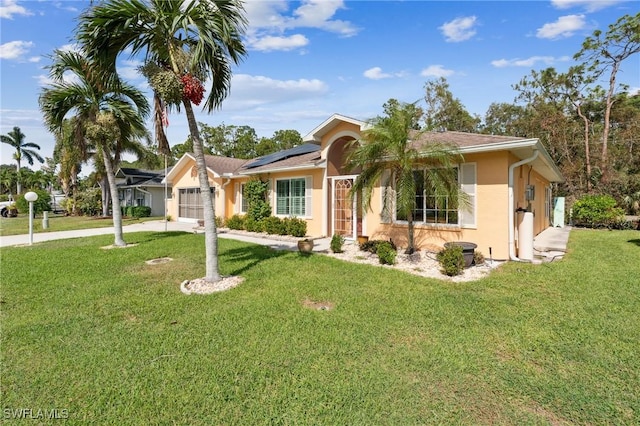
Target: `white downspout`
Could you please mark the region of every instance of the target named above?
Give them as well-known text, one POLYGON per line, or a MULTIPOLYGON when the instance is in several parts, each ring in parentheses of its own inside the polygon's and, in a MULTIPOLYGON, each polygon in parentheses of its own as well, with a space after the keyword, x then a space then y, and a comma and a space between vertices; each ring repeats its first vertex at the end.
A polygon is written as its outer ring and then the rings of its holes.
POLYGON ((508 183, 508 201, 509 205, 508 224, 509 252, 510 260, 517 261, 521 261, 515 254, 515 241, 514 218, 515 214, 514 185, 514 172, 515 168, 533 161, 538 157, 539 153, 538 149, 534 147, 532 156, 515 163, 509 166, 508 183))

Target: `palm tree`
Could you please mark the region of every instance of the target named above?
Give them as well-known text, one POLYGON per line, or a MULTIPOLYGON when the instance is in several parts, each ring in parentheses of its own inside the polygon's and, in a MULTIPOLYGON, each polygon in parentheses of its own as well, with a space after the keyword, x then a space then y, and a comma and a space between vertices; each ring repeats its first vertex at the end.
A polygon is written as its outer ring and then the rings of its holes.
POLYGON ((114 169, 117 160, 112 153, 118 152, 124 141, 143 138, 147 133, 143 119, 149 114, 149 105, 142 92, 132 86, 121 81, 115 73, 107 72, 100 64, 89 59, 80 52, 67 52, 56 50, 53 56, 53 63, 49 68, 54 83, 42 90, 39 101, 48 129, 55 133, 63 131, 65 119, 69 113, 74 114, 72 134, 75 142, 84 153, 92 146, 101 157, 108 177, 113 202, 112 209, 115 239, 114 246, 125 246, 122 229, 122 217, 120 207, 114 203, 118 198, 114 169), (67 73, 72 73, 78 82, 68 81, 62 77, 67 73))
POLYGON ((395 205, 397 216, 407 220, 408 227, 408 245, 406 251, 408 255, 415 251, 413 214, 416 207, 416 195, 418 190, 423 189, 437 195, 436 199, 447 197, 463 204, 467 202, 458 184, 455 166, 463 158, 454 147, 432 142, 417 147, 412 145, 412 140, 418 139, 423 132, 416 129, 422 112, 415 104, 404 104, 391 99, 385 106, 386 116, 373 118, 369 123, 369 127, 363 131, 360 139, 352 142, 349 147, 350 151, 346 159, 351 169, 361 169, 351 190, 352 195, 361 194, 363 205, 370 209, 373 190, 380 185, 384 188, 383 216, 391 217, 390 207, 395 205))
POLYGON ((17 163, 17 194, 21 193, 21 162, 22 158, 26 159, 30 166, 34 164, 34 157, 41 163, 45 161, 36 150, 40 150, 40 145, 30 142, 24 142, 25 136, 21 131, 19 127, 14 127, 13 130, 6 135, 0 135, 0 141, 10 145, 15 149, 14 158, 17 163))
POLYGON ((186 113, 199 177, 200 191, 204 208, 206 260, 206 281, 215 282, 221 279, 218 269, 218 247, 214 205, 212 201, 202 142, 193 110, 192 102, 198 105, 202 99, 203 88, 202 83, 208 76, 212 81, 212 88, 205 101, 204 108, 208 113, 217 108, 230 91, 231 64, 237 64, 246 53, 241 38, 246 25, 246 20, 241 2, 237 0, 208 0, 192 1, 170 0, 108 0, 89 9, 81 16, 77 36, 90 54, 114 67, 118 55, 126 50, 133 55, 144 53, 146 63, 142 70, 154 91, 154 118, 156 137, 161 153, 170 154, 170 149, 162 125, 162 116, 166 105, 178 109, 182 106, 186 113))

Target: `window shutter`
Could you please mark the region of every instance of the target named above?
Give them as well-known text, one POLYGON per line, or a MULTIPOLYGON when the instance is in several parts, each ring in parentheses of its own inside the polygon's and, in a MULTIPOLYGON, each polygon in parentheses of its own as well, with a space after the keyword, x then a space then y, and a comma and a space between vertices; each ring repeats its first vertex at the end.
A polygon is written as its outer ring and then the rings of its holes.
POLYGON ((312 176, 307 176, 305 179, 305 212, 304 216, 308 217, 312 217, 313 210, 312 209, 312 201, 313 185, 313 181, 312 176))
POLYGON ((460 212, 461 216, 461 220, 460 223, 462 227, 476 227, 477 186, 476 181, 476 163, 465 163, 460 166, 460 174, 461 190, 466 193, 469 199, 469 205, 462 207, 460 212))
POLYGON ((242 198, 240 188, 240 184, 238 183, 234 183, 235 192, 234 213, 237 214, 239 213, 241 208, 242 198))
POLYGON ((391 170, 384 170, 382 174, 380 185, 381 191, 381 198, 380 202, 381 210, 381 223, 391 223, 393 216, 393 204, 395 197, 394 191, 391 182, 391 170))
POLYGON ((267 197, 267 201, 270 205, 272 210, 272 214, 277 214, 276 205, 276 200, 274 192, 275 180, 271 179, 267 179, 268 184, 267 197))

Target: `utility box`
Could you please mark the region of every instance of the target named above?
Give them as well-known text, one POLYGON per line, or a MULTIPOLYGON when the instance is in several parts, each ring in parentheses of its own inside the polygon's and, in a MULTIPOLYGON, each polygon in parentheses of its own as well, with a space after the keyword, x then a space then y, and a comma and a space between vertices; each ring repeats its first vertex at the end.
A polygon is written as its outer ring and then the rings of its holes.
POLYGON ((553 214, 552 223, 553 227, 559 227, 561 228, 565 226, 565 197, 555 197, 553 205, 553 214))

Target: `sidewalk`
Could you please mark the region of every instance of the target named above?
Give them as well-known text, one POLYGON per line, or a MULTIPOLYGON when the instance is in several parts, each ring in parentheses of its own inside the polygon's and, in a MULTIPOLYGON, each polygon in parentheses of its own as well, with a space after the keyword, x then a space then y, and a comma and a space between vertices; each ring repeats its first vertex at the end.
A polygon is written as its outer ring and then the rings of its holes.
MULTIPOLYGON (((150 231, 151 232, 180 231, 191 233, 204 231, 197 228, 196 224, 192 223, 176 222, 165 222, 161 220, 149 221, 123 226, 123 233, 150 231)), ((78 238, 99 235, 113 234, 114 230, 113 226, 109 227, 55 232, 39 232, 33 234, 33 243, 35 244, 40 242, 63 239, 78 238)), ((281 241, 277 239, 265 238, 254 236, 235 234, 231 232, 220 232, 217 237, 221 238, 232 239, 245 242, 268 246, 274 249, 297 251, 297 241, 281 241)), ((0 237, 0 247, 28 245, 29 241, 29 234, 21 234, 23 235, 5 236, 0 237)), ((325 252, 329 250, 329 238, 315 239, 314 252, 325 252)))

